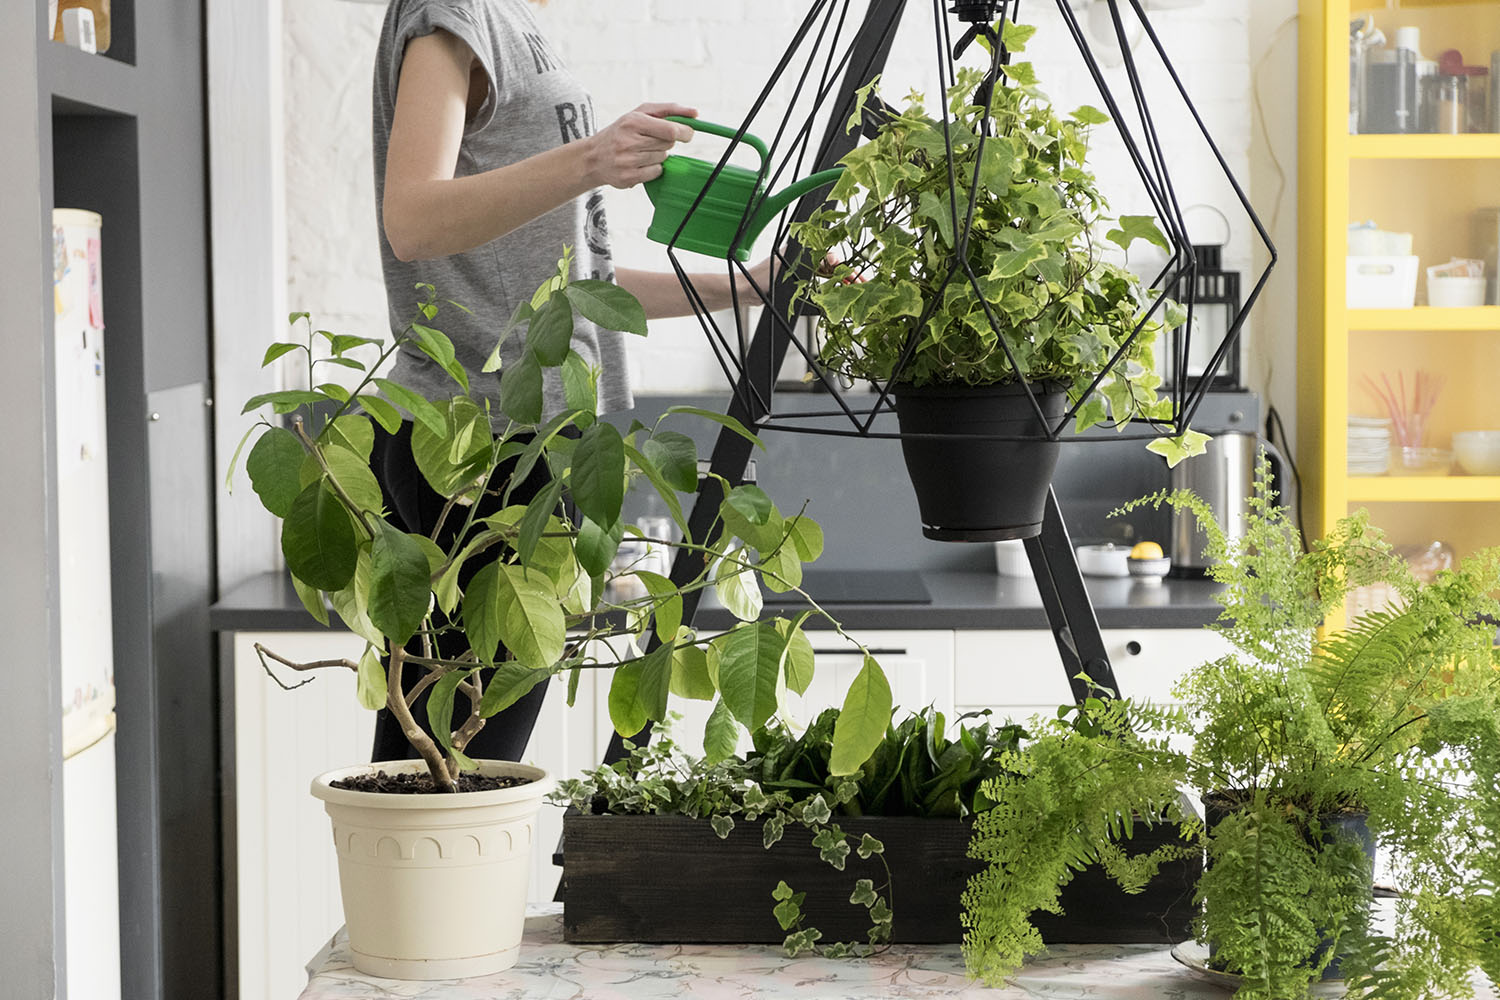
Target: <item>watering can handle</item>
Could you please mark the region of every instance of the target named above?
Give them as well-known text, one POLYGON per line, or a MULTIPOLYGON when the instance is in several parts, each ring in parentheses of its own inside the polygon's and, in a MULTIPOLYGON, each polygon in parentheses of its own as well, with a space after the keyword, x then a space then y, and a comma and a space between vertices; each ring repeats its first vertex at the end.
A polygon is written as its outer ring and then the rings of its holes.
POLYGON ((696 131, 704 132, 732 140, 739 140, 751 146, 759 154, 763 167, 769 156, 769 150, 761 139, 749 133, 739 135, 739 129, 693 118, 678 116, 668 116, 666 120, 688 126, 696 131))

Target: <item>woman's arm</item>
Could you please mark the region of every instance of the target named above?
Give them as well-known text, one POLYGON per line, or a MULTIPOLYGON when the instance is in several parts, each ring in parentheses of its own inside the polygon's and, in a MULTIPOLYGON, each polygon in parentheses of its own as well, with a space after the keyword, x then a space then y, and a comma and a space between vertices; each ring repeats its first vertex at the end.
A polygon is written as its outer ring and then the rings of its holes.
POLYGON ((668 115, 696 117, 696 109, 673 104, 644 104, 589 138, 483 173, 457 179, 454 174, 468 109, 471 75, 478 63, 468 45, 449 32, 439 30, 408 42, 403 59, 388 150, 382 210, 385 232, 394 254, 401 260, 430 259, 467 251, 501 236, 601 185, 628 187, 660 175, 662 161, 675 143, 689 141, 693 133, 687 126, 662 120, 668 115))

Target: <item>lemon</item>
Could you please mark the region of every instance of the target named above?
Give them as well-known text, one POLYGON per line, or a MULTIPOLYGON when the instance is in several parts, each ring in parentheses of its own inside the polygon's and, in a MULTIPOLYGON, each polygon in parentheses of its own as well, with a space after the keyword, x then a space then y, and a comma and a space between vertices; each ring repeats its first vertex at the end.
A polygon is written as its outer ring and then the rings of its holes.
POLYGON ((1133 546, 1129 554, 1132 559, 1161 559, 1164 554, 1162 548, 1158 543, 1150 541, 1142 541, 1133 546))

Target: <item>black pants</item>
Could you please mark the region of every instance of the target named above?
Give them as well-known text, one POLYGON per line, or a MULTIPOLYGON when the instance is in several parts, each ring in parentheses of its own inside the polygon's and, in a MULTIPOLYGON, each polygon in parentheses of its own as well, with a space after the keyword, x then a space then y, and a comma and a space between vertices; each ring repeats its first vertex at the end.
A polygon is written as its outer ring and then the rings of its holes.
MULTIPOLYGON (((408 421, 393 436, 376 426, 372 462, 392 524, 405 531, 430 536, 441 513, 445 499, 430 488, 417 466, 411 452, 412 423, 408 421)), ((509 708, 491 717, 464 750, 474 759, 520 760, 524 754, 549 684, 541 682, 509 708)), ((388 708, 377 712, 372 762, 416 758, 417 754, 388 708)), ((528 504, 550 480, 544 462, 538 462, 526 480, 516 486, 510 497, 510 504, 528 504)), ((450 551, 467 517, 468 509, 456 507, 450 514, 437 541, 444 551, 450 551)), ((425 690, 410 706, 418 723, 430 734, 425 690)), ((514 468, 513 459, 499 467, 491 481, 490 488, 503 490, 514 468)), ((457 728, 472 710, 468 698, 461 696, 454 700, 454 723, 450 730, 457 728)), ((485 496, 476 516, 485 516, 501 509, 501 497, 485 496)), ((472 560, 460 570, 463 586, 484 563, 485 558, 472 560)), ((413 668, 404 672, 404 686, 409 690, 425 672, 413 668)), ((446 648, 439 640, 437 651, 440 656, 457 657, 464 648, 446 648)), ((420 638, 415 636, 406 648, 420 655, 420 638)), ((447 644, 457 646, 461 639, 447 644)))

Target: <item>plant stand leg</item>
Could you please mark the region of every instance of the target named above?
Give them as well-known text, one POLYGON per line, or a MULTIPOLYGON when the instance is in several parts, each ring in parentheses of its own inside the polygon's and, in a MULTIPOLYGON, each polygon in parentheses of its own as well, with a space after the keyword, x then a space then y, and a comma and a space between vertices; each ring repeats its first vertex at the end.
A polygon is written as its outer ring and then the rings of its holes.
MULTIPOLYGON (((908 0, 871 0, 858 34, 852 44, 848 69, 840 82, 838 104, 828 123, 812 173, 835 165, 854 148, 859 138, 842 128, 853 108, 857 90, 883 71, 895 34, 893 26, 902 16, 908 0)), ((789 330, 778 322, 771 309, 762 312, 727 414, 756 431, 765 417, 774 382, 790 344, 789 330)), ((687 522, 693 539, 708 542, 724 495, 715 474, 734 485, 742 484, 752 452, 752 444, 726 428, 719 432, 710 462, 711 475, 700 478, 700 488, 687 522)), ((707 559, 702 553, 676 552, 670 578, 679 587, 702 573, 707 559)), ((795 271, 779 271, 772 301, 788 302, 800 276, 795 271)), ((812 192, 799 200, 793 214, 794 221, 805 221, 824 201, 822 192, 812 192)), ((701 590, 683 594, 683 624, 692 626, 701 600, 701 590)), ((613 732, 603 762, 613 763, 626 757, 622 736, 613 732)), ((629 739, 638 746, 650 740, 651 722, 629 739)), ((791 239, 785 259, 796 261, 800 256, 800 247, 791 239)), ((647 651, 661 644, 652 632, 647 651)))
POLYGON ((1025 540, 1026 549, 1047 616, 1075 701, 1082 703, 1086 697, 1098 696, 1078 675, 1083 674, 1095 685, 1107 689, 1114 697, 1120 694, 1093 608, 1054 491, 1049 487, 1041 534, 1025 540))

